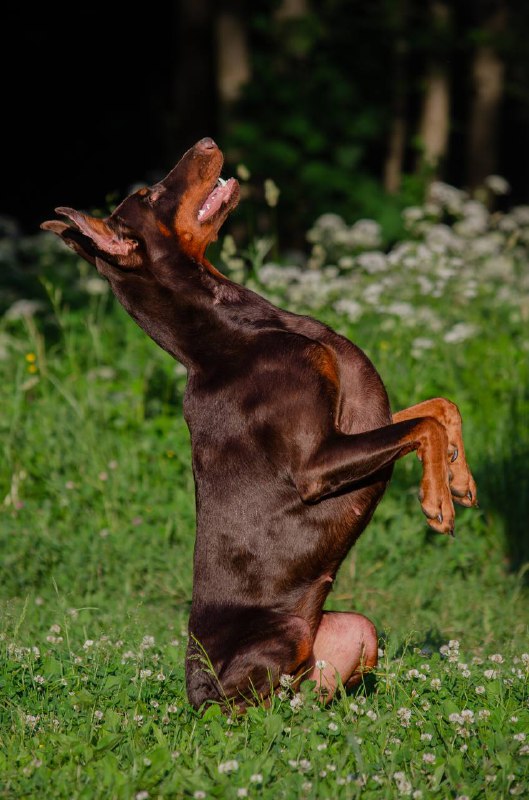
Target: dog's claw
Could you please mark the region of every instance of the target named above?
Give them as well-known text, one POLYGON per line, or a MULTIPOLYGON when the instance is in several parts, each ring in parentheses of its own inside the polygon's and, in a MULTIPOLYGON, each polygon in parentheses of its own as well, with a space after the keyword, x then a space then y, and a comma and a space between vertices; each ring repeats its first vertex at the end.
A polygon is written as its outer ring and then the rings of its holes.
POLYGON ((457 459, 458 455, 458 451, 457 446, 456 449, 455 447, 451 456, 451 461, 452 463, 457 459))
POLYGON ((473 497, 472 492, 470 490, 467 492, 467 496, 470 501, 471 503, 473 499, 473 497))
POLYGON ((439 513, 436 518, 437 519, 439 523, 441 523, 443 522, 443 518, 442 513, 439 513))

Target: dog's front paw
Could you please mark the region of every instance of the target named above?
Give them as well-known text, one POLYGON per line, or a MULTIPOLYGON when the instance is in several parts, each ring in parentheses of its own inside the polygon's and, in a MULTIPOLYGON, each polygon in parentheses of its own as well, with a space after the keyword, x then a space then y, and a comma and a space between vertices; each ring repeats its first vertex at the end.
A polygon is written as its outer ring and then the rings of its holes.
POLYGON ((454 448, 451 455, 449 449, 449 456, 450 460, 449 469, 450 490, 454 501, 463 506, 468 507, 477 507, 477 489, 476 484, 466 461, 464 454, 460 454, 456 448, 454 448))
POLYGON ((440 480, 438 485, 433 485, 425 480, 423 480, 419 494, 422 510, 427 518, 428 524, 431 528, 439 533, 453 535, 455 520, 455 513, 451 494, 448 487, 448 481, 443 485, 440 480))

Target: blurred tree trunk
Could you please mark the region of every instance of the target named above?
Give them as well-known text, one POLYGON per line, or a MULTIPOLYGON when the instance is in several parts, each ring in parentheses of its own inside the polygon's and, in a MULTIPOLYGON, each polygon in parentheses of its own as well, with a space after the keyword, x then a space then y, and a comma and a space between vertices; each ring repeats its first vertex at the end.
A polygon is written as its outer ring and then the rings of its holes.
POLYGON ((394 44, 392 58, 392 119, 389 133, 387 154, 384 166, 384 189, 391 194, 399 192, 401 182, 405 152, 407 129, 407 91, 408 87, 407 64, 407 47, 406 30, 407 0, 396 0, 393 10, 394 14, 393 27, 394 44))
POLYGON ((504 79, 505 65, 495 46, 498 38, 506 30, 507 12, 505 4, 501 1, 495 12, 481 23, 482 42, 475 49, 472 65, 472 81, 473 95, 471 103, 468 130, 467 169, 467 183, 472 189, 482 185, 485 178, 496 171, 497 163, 497 143, 500 111, 504 90, 504 79))
POLYGON ((223 3, 218 15, 216 22, 217 83, 220 100, 225 106, 238 100, 242 86, 251 78, 251 68, 247 32, 245 24, 244 4, 243 0, 227 3, 223 3))
POLYGON ((308 11, 308 4, 307 0, 283 0, 275 12, 276 19, 289 19, 304 16, 308 11))
MULTIPOLYGON (((174 5, 174 20, 167 20, 170 25, 172 21, 175 32, 175 48, 172 87, 173 85, 173 103, 168 105, 168 140, 166 145, 170 161, 174 161, 186 148, 202 137, 215 135, 217 127, 217 113, 218 109, 215 78, 214 37, 214 26, 215 14, 212 0, 194 0, 190 2, 178 0, 174 5)), ((154 53, 148 57, 157 58, 154 53)))
POLYGON ((446 54, 443 58, 443 48, 438 45, 446 37, 450 23, 450 10, 448 4, 442 0, 430 0, 430 12, 434 41, 433 49, 436 54, 430 58, 428 65, 424 82, 425 86, 419 129, 419 134, 423 150, 420 163, 425 163, 436 171, 447 154, 450 122, 450 87, 448 66, 446 54))

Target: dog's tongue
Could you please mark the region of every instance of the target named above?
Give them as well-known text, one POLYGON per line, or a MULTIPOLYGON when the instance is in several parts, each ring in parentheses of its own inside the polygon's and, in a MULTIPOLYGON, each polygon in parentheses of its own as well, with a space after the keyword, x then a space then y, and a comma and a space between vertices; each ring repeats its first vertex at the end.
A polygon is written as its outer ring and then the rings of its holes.
POLYGON ((201 224, 214 216, 222 206, 228 202, 234 189, 236 182, 234 178, 230 178, 227 182, 219 178, 219 182, 207 198, 198 212, 198 220, 201 224))

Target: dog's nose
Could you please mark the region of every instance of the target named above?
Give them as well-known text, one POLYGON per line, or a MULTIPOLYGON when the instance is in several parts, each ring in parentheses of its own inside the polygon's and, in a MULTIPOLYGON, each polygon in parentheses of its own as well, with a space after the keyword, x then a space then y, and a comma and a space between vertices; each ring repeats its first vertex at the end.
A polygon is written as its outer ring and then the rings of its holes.
POLYGON ((218 148, 214 140, 210 137, 204 137, 197 143, 196 147, 203 151, 208 151, 213 150, 218 148))

